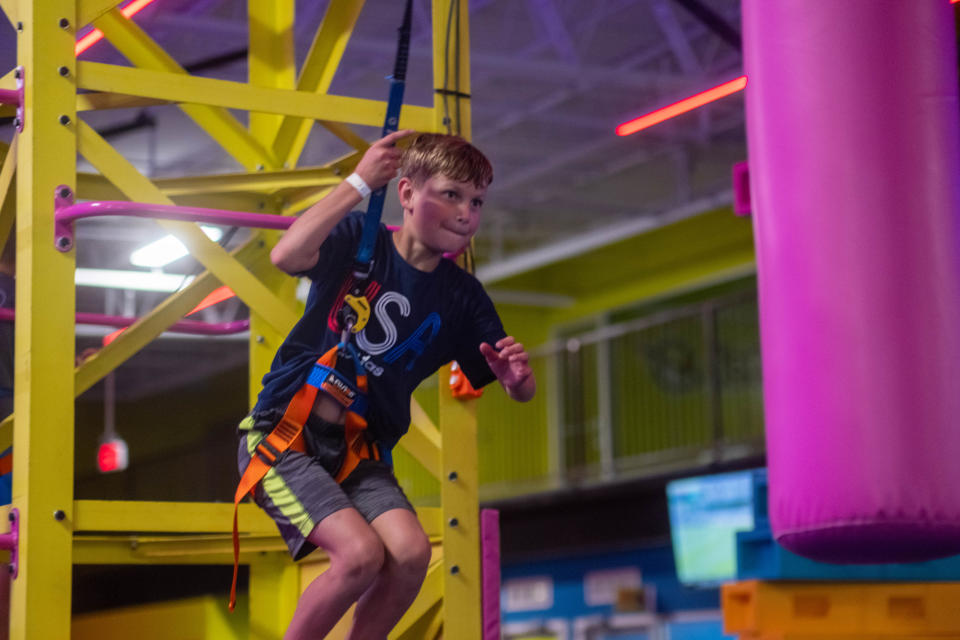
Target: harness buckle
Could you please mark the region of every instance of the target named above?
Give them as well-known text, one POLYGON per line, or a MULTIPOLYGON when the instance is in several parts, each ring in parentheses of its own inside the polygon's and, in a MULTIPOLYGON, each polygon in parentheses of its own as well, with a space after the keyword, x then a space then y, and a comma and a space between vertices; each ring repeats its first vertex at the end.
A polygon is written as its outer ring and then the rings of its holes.
POLYGON ((264 438, 256 447, 254 453, 266 464, 272 467, 275 463, 280 454, 281 453, 264 438))
POLYGON ((352 333, 357 333, 363 329, 369 320, 371 312, 370 304, 365 296, 355 296, 351 294, 347 294, 344 298, 344 302, 351 308, 355 315, 355 318, 351 328, 352 333))

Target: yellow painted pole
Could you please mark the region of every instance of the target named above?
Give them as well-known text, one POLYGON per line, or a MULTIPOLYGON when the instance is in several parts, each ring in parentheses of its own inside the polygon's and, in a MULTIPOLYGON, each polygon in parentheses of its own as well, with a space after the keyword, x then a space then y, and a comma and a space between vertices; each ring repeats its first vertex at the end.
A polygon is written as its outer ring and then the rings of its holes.
MULTIPOLYGON (((249 82, 250 86, 291 90, 296 87, 296 75, 294 53, 294 20, 295 4, 293 0, 248 0, 249 46, 249 82)), ((286 336, 285 332, 275 330, 254 307, 250 310, 249 370, 249 403, 252 408, 260 389, 262 377, 267 373, 275 353, 286 336)), ((250 111, 250 130, 257 142, 266 148, 270 147, 284 119, 283 115, 250 111)), ((268 284, 278 297, 294 309, 297 280, 275 270, 275 276, 268 284)), ((279 569, 270 565, 251 572, 250 592, 268 590, 279 569), (266 580, 266 587, 256 585, 255 580, 266 580)), ((264 623, 259 617, 272 614, 265 611, 269 605, 254 597, 251 609, 251 627, 264 623)), ((307 181, 314 185, 325 179, 334 184, 340 180, 332 171, 320 169, 323 175, 308 174, 307 181)), ((271 248, 279 238, 280 232, 264 232, 262 237, 271 248)), ((277 182, 276 188, 300 186, 296 184, 277 182)), ((282 179, 288 172, 272 172, 278 179, 282 179)), ((263 174, 254 174, 250 179, 263 178, 263 174)))
POLYGON ((24 24, 18 38, 18 62, 25 67, 25 128, 20 140, 17 179, 19 199, 17 217, 17 298, 15 392, 17 427, 12 439, 16 458, 13 473, 13 506, 20 511, 20 573, 12 586, 10 638, 17 640, 69 637, 70 630, 74 461, 73 361, 74 357, 74 253, 61 253, 53 247, 54 195, 58 184, 75 188, 76 124, 74 75, 75 5, 73 0, 21 0, 16 18, 24 24), (68 70, 66 77, 57 72, 60 66, 68 70))
POLYGON ((295 564, 285 555, 269 554, 249 563, 250 639, 281 639, 292 618, 300 593, 300 565, 295 564))
MULTIPOLYGON (((481 592, 482 582, 480 555, 476 402, 472 400, 461 401, 453 398, 447 384, 439 384, 439 424, 443 445, 441 457, 441 505, 445 526, 444 541, 444 586, 443 635, 450 638, 479 639, 482 634, 481 592)), ((435 0, 432 4, 434 84, 435 90, 434 114, 436 131, 455 133, 469 139, 471 133, 470 99, 468 4, 466 0, 435 0)), ((449 379, 450 371, 447 365, 439 374, 441 382, 449 379)))
MULTIPOLYGON (((440 388, 439 421, 444 446, 442 450, 441 507, 445 525, 443 541, 444 583, 444 636, 468 640, 481 638, 481 591, 482 581, 480 557, 476 401, 472 400, 463 401, 453 398, 447 386, 442 384, 440 388)), ((442 381, 449 380, 450 366, 445 366, 439 374, 442 381)))
POLYGON ((434 104, 436 121, 436 131, 458 134, 470 140, 471 134, 469 39, 469 16, 467 0, 434 0, 432 17, 433 25, 434 104))
MULTIPOLYGON (((296 82, 294 51, 294 18, 295 4, 293 0, 248 0, 249 47, 248 64, 249 85, 282 89, 294 89, 296 82)), ((284 116, 251 111, 249 119, 251 133, 264 146, 271 145, 284 116)))

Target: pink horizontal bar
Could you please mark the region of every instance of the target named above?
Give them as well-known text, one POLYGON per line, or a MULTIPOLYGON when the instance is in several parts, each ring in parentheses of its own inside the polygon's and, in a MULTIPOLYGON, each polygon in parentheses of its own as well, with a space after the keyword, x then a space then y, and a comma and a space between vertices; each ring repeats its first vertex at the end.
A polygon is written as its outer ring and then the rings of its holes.
POLYGON ((69 250, 73 245, 73 232, 72 223, 77 219, 110 215, 145 218, 155 218, 193 222, 205 222, 231 226, 277 229, 287 229, 296 218, 277 215, 240 212, 225 210, 120 201, 100 201, 75 204, 64 204, 59 197, 55 215, 55 238, 57 248, 63 251, 69 250))
MULTIPOLYGON (((120 201, 100 201, 75 204, 61 204, 66 201, 58 195, 55 216, 55 246, 62 251, 66 251, 73 247, 73 221, 84 218, 113 215, 133 217, 166 219, 193 222, 208 222, 222 225, 276 229, 288 229, 297 218, 270 214, 262 214, 213 209, 120 201)), ((444 258, 455 259, 466 247, 455 253, 444 253, 444 258)), ((387 230, 394 231, 400 227, 389 225, 387 230)))
POLYGON ((120 201, 99 201, 75 204, 61 208, 56 212, 55 219, 58 223, 69 224, 78 219, 83 218, 110 215, 165 219, 196 222, 207 222, 225 225, 277 229, 287 229, 296 218, 277 215, 240 212, 225 210, 120 201))
POLYGON ((20 90, 0 89, 0 103, 20 106, 22 93, 20 90))
MULTIPOLYGON (((169 332, 202 335, 226 335, 239 333, 249 329, 249 319, 218 323, 209 323, 192 320, 181 320, 165 329, 169 332)), ((77 312, 76 317, 76 324, 110 326, 120 328, 129 327, 141 318, 128 317, 82 312, 77 312)), ((0 321, 11 322, 15 320, 15 310, 6 308, 0 308, 0 321)))

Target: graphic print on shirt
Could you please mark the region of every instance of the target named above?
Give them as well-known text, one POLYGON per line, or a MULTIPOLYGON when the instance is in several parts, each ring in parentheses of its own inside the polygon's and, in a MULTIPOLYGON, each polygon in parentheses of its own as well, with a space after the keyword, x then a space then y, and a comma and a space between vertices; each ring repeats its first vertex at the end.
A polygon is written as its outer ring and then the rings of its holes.
MULTIPOLYGON (((440 315, 436 312, 431 312, 409 336, 401 337, 398 325, 406 325, 401 320, 409 317, 412 311, 409 299, 401 293, 394 291, 381 292, 381 285, 374 281, 367 286, 364 295, 373 306, 370 323, 356 335, 356 344, 361 353, 361 364, 368 372, 378 377, 383 374, 383 369, 372 357, 384 354, 383 362, 391 364, 410 354, 404 370, 411 371, 418 359, 438 334, 442 323, 440 315), (375 341, 367 332, 373 324, 378 326, 373 335, 382 335, 381 339, 375 341)), ((344 303, 344 298, 352 286, 352 278, 349 278, 340 291, 328 317, 328 328, 339 333, 339 327, 336 319, 340 309, 344 303)))

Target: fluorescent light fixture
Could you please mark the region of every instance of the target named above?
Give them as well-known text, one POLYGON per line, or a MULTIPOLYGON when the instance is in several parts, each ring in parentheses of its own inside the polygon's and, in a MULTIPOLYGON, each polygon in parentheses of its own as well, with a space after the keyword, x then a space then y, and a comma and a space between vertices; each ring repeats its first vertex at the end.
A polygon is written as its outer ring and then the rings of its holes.
POLYGON ((620 136, 627 136, 667 120, 744 89, 747 83, 747 76, 742 76, 737 78, 642 116, 621 124, 616 129, 616 134, 620 136))
POLYGON ((75 282, 77 286, 83 286, 148 291, 173 292, 188 284, 193 280, 194 276, 127 270, 117 270, 78 268, 75 272, 75 282))
MULTIPOLYGON (((189 250, 177 239, 170 234, 160 239, 137 249, 131 253, 130 260, 133 265, 150 268, 159 268, 187 255, 189 250)), ((217 243, 222 236, 222 230, 216 227, 206 226, 200 227, 210 239, 217 243)))

